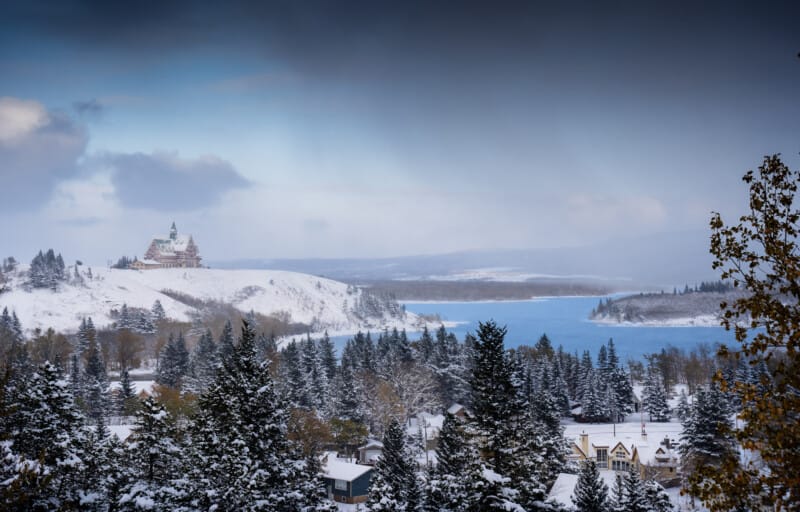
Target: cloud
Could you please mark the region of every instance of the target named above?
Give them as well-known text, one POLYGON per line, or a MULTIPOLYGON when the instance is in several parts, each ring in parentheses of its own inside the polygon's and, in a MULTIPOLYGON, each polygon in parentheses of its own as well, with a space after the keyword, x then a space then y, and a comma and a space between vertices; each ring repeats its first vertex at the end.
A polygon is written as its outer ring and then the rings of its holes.
POLYGON ((84 118, 96 119, 103 115, 105 107, 101 102, 96 99, 92 99, 85 101, 77 101, 73 103, 73 108, 78 114, 80 116, 84 118))
POLYGON ((78 162, 87 147, 88 136, 84 128, 65 115, 57 112, 48 111, 40 102, 5 97, 0 99, 0 211, 33 210, 47 202, 58 183, 78 174, 78 162))
POLYGON ((666 221, 667 215, 666 207, 659 199, 648 196, 634 196, 620 197, 602 196, 587 194, 574 194, 567 199, 568 219, 573 226, 591 230, 624 230, 628 228, 650 228, 660 226, 666 221))
POLYGON ((233 189, 250 187, 250 182, 241 176, 229 162, 213 156, 206 156, 195 159, 182 159, 176 153, 132 154, 107 154, 101 157, 102 163, 110 169, 112 182, 117 197, 124 207, 149 209, 167 212, 194 210, 201 209, 218 203, 224 194, 233 189))

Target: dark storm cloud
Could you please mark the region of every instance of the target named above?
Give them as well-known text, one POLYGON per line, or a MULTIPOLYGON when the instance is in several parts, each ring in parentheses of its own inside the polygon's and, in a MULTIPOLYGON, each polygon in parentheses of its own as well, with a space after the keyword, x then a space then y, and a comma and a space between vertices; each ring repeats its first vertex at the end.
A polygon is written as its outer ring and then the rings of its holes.
POLYGON ((111 154, 101 157, 101 161, 112 170, 111 179, 117 197, 124 207, 142 208, 168 212, 194 210, 214 206, 227 191, 247 187, 251 184, 237 172, 230 163, 215 157, 204 157, 196 159, 183 159, 174 154, 160 153, 152 154, 137 153, 133 154, 111 154))
POLYGON ((12 98, 0 98, 0 211, 27 211, 37 209, 49 200, 58 183, 78 175, 78 160, 83 154, 89 140, 85 129, 63 113, 47 111, 40 103, 12 98))

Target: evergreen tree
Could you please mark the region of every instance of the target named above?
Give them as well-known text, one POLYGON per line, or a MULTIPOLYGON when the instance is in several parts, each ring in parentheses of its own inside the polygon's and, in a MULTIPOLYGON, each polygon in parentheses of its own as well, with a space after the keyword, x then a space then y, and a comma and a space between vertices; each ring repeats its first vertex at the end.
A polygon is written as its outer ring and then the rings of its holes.
POLYGON ((219 358, 221 364, 222 362, 234 352, 234 338, 232 325, 230 320, 226 320, 218 342, 219 358))
POLYGON ((429 470, 426 491, 426 512, 447 512, 457 510, 468 512, 479 512, 479 500, 484 486, 478 453, 468 441, 461 426, 454 416, 447 414, 444 420, 436 450, 437 465, 429 470))
POLYGON ((572 501, 578 512, 608 512, 608 488, 601 478, 594 460, 588 459, 582 463, 577 483, 572 497, 572 501))
POLYGON ((185 380, 184 390, 188 392, 199 395, 207 390, 215 380, 219 364, 219 356, 217 347, 210 330, 207 330, 199 339, 197 344, 191 355, 187 376, 185 380))
POLYGON ((647 480, 644 484, 646 498, 651 512, 669 512, 673 511, 673 507, 671 503, 670 498, 663 486, 654 480, 647 480))
POLYGON ((416 475, 405 442, 405 433, 402 426, 393 418, 384 434, 382 452, 376 463, 371 481, 367 506, 371 512, 410 512, 409 505, 409 490, 416 485, 416 475))
POLYGON ((670 415, 670 411, 667 402, 667 394, 663 384, 663 380, 661 372, 651 363, 648 368, 643 394, 644 407, 650 416, 650 421, 663 422, 669 421, 670 415))
POLYGON ((170 334, 168 342, 162 349, 159 355, 158 368, 156 374, 156 381, 158 384, 168 386, 176 389, 180 389, 182 381, 188 370, 188 353, 182 332, 180 332, 177 338, 170 334))
POLYGON ((616 473, 614 485, 610 499, 610 512, 626 512, 625 505, 625 487, 624 480, 621 474, 616 473))
POLYGON ((137 408, 137 404, 138 400, 127 368, 124 368, 120 373, 120 388, 117 394, 116 408, 119 415, 124 416, 133 414, 137 408))
POLYGON ((157 298, 154 302, 151 308, 152 319, 156 322, 160 322, 166 318, 166 314, 161 302, 157 298))
POLYGON ((41 474, 47 475, 44 487, 31 503, 31 510, 72 509, 77 508, 83 484, 82 477, 85 468, 84 457, 85 435, 83 431, 83 417, 75 406, 70 393, 55 367, 48 362, 36 370, 24 384, 12 390, 10 402, 17 405, 12 413, 2 420, 2 431, 12 439, 14 451, 24 460, 34 460, 42 466, 41 474))
POLYGON ((683 487, 691 496, 697 496, 706 490, 709 483, 703 475, 705 468, 720 468, 723 462, 735 457, 734 443, 731 434, 731 425, 726 397, 716 384, 712 383, 708 389, 697 389, 689 416, 684 423, 680 447, 681 461, 686 479, 683 487))
POLYGON ((109 401, 108 380, 105 368, 97 341, 95 339, 88 348, 87 355, 87 363, 84 370, 83 381, 83 397, 84 407, 89 418, 95 423, 101 422, 103 417, 107 416, 109 408, 109 401))
POLYGON ((621 507, 625 512, 652 512, 651 506, 646 493, 644 485, 640 478, 637 467, 631 467, 630 471, 628 472, 623 481, 623 486, 624 492, 621 507))
POLYGON ((255 346, 255 331, 244 321, 241 338, 231 354, 222 360, 222 364, 214 384, 198 399, 199 410, 192 429, 192 456, 188 463, 195 499, 194 506, 202 509, 249 510, 261 510, 278 512, 334 510, 329 502, 324 499, 324 489, 318 475, 319 465, 315 458, 305 459, 298 447, 287 439, 287 407, 277 394, 267 363, 258 361, 255 346))
POLYGON ((173 419, 163 406, 150 396, 142 402, 136 414, 136 422, 131 434, 128 447, 130 470, 137 477, 129 482, 120 491, 119 503, 124 510, 138 510, 142 504, 161 510, 170 510, 181 500, 181 484, 179 480, 181 473, 181 449, 173 419))

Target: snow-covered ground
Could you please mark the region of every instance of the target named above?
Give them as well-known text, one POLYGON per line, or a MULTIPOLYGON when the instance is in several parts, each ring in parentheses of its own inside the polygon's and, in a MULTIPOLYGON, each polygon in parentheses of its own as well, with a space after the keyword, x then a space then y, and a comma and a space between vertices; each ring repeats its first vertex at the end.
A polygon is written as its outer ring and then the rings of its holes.
MULTIPOLYGON (((262 314, 288 314, 291 321, 311 325, 318 331, 327 330, 333 333, 348 334, 361 330, 398 327, 412 330, 419 328, 417 316, 409 312, 404 319, 392 318, 388 315, 363 319, 356 315, 354 308, 363 291, 337 281, 301 273, 271 270, 163 269, 141 271, 94 268, 90 279, 82 267, 83 283, 60 283, 57 293, 47 289, 27 289, 24 285, 24 268, 11 277, 10 291, 0 294, 0 311, 4 306, 16 312, 25 330, 53 328, 62 332, 76 331, 82 318, 91 316, 96 326, 103 327, 112 323, 110 311, 121 307, 124 302, 130 307, 150 309, 156 300, 160 301, 168 317, 180 321, 188 321, 195 309, 162 293, 170 290, 204 301, 216 301, 230 304, 243 313, 251 311, 262 314)), ((74 270, 71 266, 68 270, 71 276, 74 270)))

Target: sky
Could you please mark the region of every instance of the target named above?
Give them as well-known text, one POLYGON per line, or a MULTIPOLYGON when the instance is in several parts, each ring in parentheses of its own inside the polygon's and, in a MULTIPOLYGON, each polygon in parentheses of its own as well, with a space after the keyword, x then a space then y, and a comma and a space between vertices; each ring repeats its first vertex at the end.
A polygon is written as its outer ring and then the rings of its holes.
POLYGON ((479 249, 581 246, 624 237, 707 229, 711 210, 732 218, 747 202, 741 175, 759 165, 764 155, 780 152, 793 168, 800 166, 800 37, 797 2, 520 2, 367 1, 193 2, 93 2, 63 1, 0 2, 0 233, 0 252, 27 262, 37 250, 52 247, 71 259, 102 263, 124 255, 141 257, 153 235, 164 235, 174 220, 180 232, 192 233, 205 259, 402 256, 479 249))

